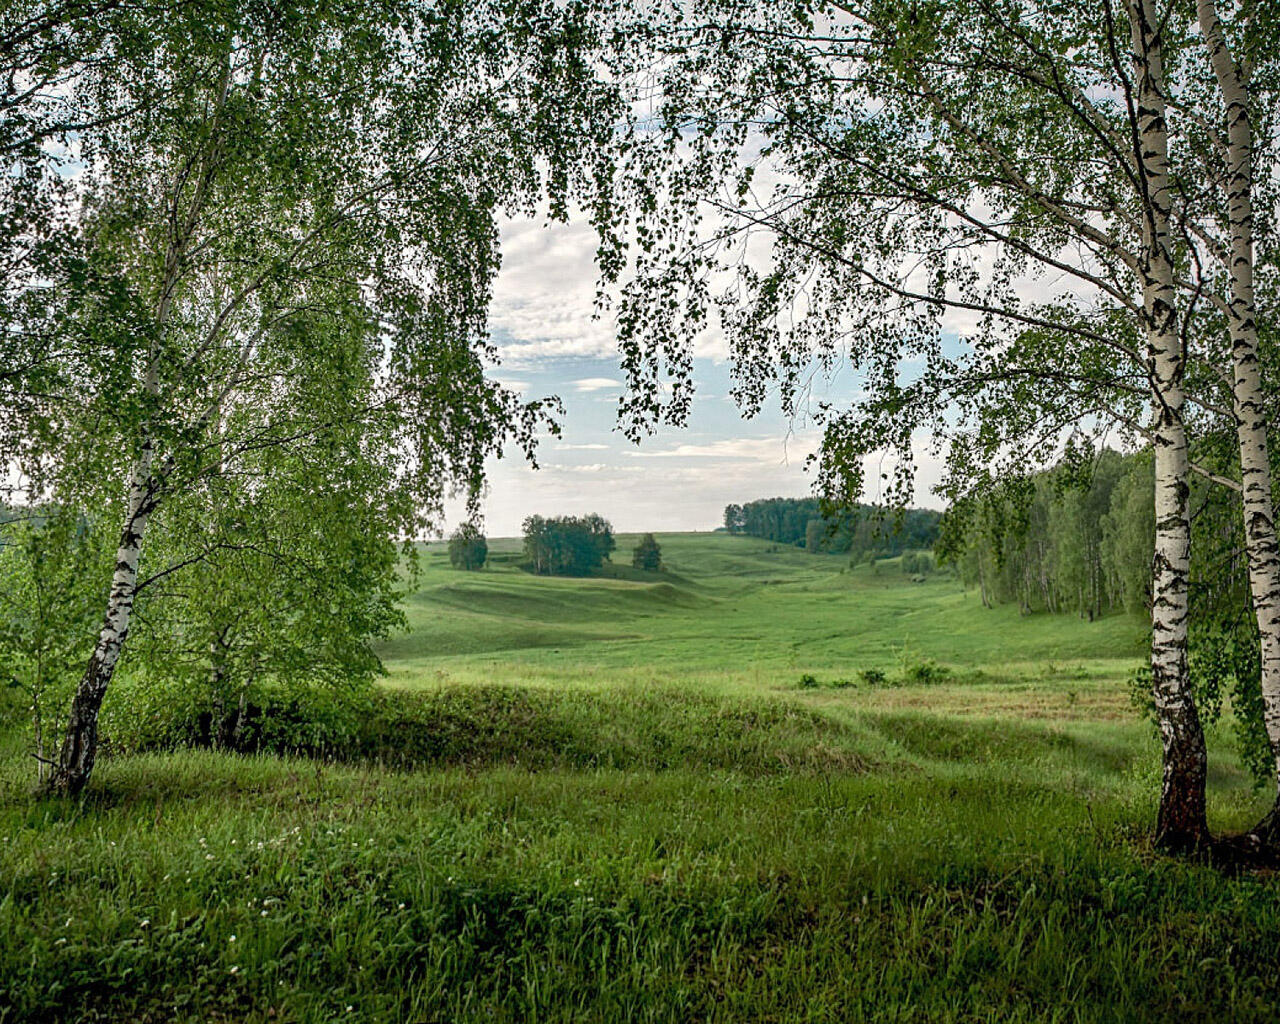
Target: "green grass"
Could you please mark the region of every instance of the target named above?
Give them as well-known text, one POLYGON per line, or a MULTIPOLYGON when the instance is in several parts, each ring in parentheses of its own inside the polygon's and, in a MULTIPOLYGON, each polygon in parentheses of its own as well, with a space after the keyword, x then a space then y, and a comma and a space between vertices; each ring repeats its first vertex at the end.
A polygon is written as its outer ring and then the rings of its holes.
MULTIPOLYGON (((484 573, 456 573, 430 548, 420 588, 406 603, 413 630, 386 645, 390 692, 363 734, 374 764, 188 751, 105 760, 86 799, 68 804, 30 798, 30 765, 13 734, 0 755, 0 1021, 995 1021, 1276 1020, 1280 1001, 1274 952, 1280 909, 1274 881, 1159 857, 1149 849, 1159 757, 1151 729, 1131 707, 1124 681, 1141 657, 1142 623, 1118 616, 1095 623, 987 609, 945 577, 913 585, 892 564, 846 571, 842 560, 719 535, 659 536, 670 575, 648 579, 540 580, 503 561, 484 573), (943 667, 927 682, 909 681, 921 663, 943 667)), ((1212 820, 1219 829, 1245 826, 1265 803, 1233 765, 1227 722, 1213 731, 1212 820)))
MULTIPOLYGON (((508 562, 475 574, 453 571, 438 544, 424 551, 422 584, 406 605, 412 631, 385 646, 393 683, 415 687, 439 678, 473 681, 495 673, 532 682, 543 676, 558 687, 569 677, 640 673, 730 692, 779 686, 804 674, 851 673, 866 667, 895 667, 902 657, 930 657, 959 667, 1056 674, 1064 670, 1126 675, 1142 653, 1143 623, 1120 615, 1089 624, 1069 616, 1019 616, 1015 607, 985 608, 950 577, 937 575, 913 585, 893 561, 849 570, 843 556, 812 556, 798 549, 724 534, 658 535, 669 574, 649 581, 535 578, 508 562)), ((619 537, 619 560, 638 538, 619 537)))

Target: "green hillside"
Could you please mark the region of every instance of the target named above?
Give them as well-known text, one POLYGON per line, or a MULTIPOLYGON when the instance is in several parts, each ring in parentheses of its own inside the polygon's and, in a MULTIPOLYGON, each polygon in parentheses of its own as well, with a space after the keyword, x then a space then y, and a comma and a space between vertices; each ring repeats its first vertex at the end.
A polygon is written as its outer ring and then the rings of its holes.
MULTIPOLYGON (((622 681, 665 684, 731 695, 792 690, 806 673, 824 681, 856 678, 863 669, 878 669, 891 675, 920 662, 933 661, 970 676, 964 692, 979 703, 996 699, 1003 683, 1056 696, 1066 711, 1069 690, 1121 708, 1128 701, 1123 681, 1142 657, 1145 628, 1141 621, 1118 614, 1089 624, 1072 616, 1019 615, 1015 607, 986 608, 948 574, 933 574, 924 582, 912 582, 893 560, 851 569, 843 556, 819 555, 746 537, 711 533, 659 535, 666 572, 648 575, 617 566, 605 570, 628 578, 552 578, 529 575, 510 554, 518 542, 497 541, 498 560, 483 572, 461 572, 450 567, 441 544, 423 550, 420 584, 405 603, 411 631, 382 646, 391 685, 421 688, 447 682, 508 682, 610 686, 622 681)), ((623 535, 616 556, 620 562, 638 538, 623 535)), ((962 705, 961 694, 949 689, 931 696, 962 705)))
MULTIPOLYGON (((1280 997, 1273 953, 1280 899, 1267 877, 1231 877, 1201 863, 1161 858, 1150 847, 1160 763, 1153 730, 1133 705, 1126 680, 1141 660, 1142 623, 1119 615, 1096 622, 987 608, 943 574, 917 584, 890 562, 849 571, 843 559, 720 534, 659 535, 668 572, 647 576, 619 567, 589 580, 535 577, 518 568, 515 542, 496 541, 494 566, 476 574, 451 569, 438 544, 423 551, 423 571, 405 605, 411 630, 385 644, 386 686, 350 734, 371 746, 315 757, 245 756, 186 750, 105 759, 84 802, 31 800, 29 760, 11 735, 0 768, 0 1020, 331 1022, 1043 1021, 1194 1020, 1273 1021, 1280 997)), ((1242 828, 1268 803, 1233 763, 1230 714, 1211 730, 1210 811, 1215 828, 1242 828)), ((619 563, 635 540, 620 538, 619 563)))

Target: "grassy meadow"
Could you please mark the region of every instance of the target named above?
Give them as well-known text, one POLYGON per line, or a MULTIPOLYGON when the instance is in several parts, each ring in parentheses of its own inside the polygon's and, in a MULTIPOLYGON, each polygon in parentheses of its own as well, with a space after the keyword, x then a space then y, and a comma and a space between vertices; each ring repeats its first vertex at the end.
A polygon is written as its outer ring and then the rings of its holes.
MULTIPOLYGON (((407 752, 400 764, 187 751, 110 758, 99 765, 91 792, 76 804, 31 799, 31 764, 13 730, 0 760, 0 1021, 998 1021, 1275 1020, 1280 1013, 1280 897, 1270 876, 1225 874, 1151 851, 1159 755, 1152 728, 1134 707, 1126 680, 1142 659, 1143 623, 1118 615, 1095 622, 987 608, 944 574, 914 583, 892 562, 849 569, 844 559, 718 534, 659 535, 667 572, 646 575, 624 567, 636 538, 624 536, 604 579, 537 579, 518 568, 518 541, 491 542, 491 567, 473 574, 452 570, 439 544, 424 550, 419 588, 405 602, 410 629, 384 645, 387 697, 414 711, 387 724, 382 742, 407 752)), ((1229 717, 1212 730, 1211 824, 1223 830, 1247 826, 1268 802, 1233 764, 1229 717)))

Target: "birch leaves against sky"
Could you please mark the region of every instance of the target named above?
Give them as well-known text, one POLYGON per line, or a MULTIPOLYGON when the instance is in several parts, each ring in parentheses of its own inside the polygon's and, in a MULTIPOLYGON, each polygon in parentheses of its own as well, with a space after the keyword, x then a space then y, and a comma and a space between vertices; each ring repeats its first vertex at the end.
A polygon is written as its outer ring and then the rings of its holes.
MULTIPOLYGON (((546 411, 487 380, 486 308, 498 259, 496 217, 546 204, 562 215, 572 194, 594 211, 593 142, 617 122, 610 95, 578 55, 593 31, 577 11, 554 3, 430 4, 312 0, 280 7, 221 2, 185 5, 148 39, 147 57, 123 79, 115 63, 84 64, 75 85, 86 108, 106 94, 124 114, 78 136, 80 166, 74 179, 77 245, 49 277, 55 332, 76 342, 23 422, 27 444, 12 449, 26 480, 60 503, 114 513, 118 539, 104 621, 74 700, 52 784, 74 792, 88 781, 96 749, 98 710, 118 664, 143 587, 211 551, 168 551, 174 562, 149 561, 148 537, 168 513, 210 489, 211 479, 250 481, 267 449, 300 449, 336 433, 357 448, 346 483, 402 496, 378 505, 377 536, 420 536, 452 486, 477 495, 485 459, 511 440, 529 447, 546 411)), ((317 502, 326 530, 349 534, 341 508, 317 502)), ((271 484, 308 463, 276 459, 271 484)))

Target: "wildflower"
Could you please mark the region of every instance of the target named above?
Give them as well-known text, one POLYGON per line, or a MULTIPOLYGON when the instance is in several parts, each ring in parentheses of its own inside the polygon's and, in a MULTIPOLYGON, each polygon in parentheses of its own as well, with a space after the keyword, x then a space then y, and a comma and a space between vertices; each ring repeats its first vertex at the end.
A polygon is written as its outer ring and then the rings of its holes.
POLYGON ((229 942, 233 943, 237 940, 235 939, 237 938, 235 934, 231 934, 229 938, 229 942))
POLYGON ((230 974, 234 975, 238 974, 240 969, 238 965, 233 965, 229 970, 230 974))
POLYGON ((149 919, 142 919, 138 926, 142 929, 145 929, 149 927, 150 922, 149 919))

